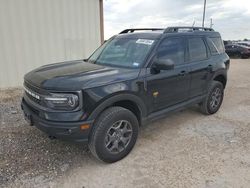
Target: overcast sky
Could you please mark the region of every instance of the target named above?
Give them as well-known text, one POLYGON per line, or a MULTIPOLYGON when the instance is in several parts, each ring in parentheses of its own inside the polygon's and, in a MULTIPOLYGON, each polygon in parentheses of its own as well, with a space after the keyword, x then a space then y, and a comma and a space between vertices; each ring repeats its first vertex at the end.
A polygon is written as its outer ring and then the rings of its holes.
MULTIPOLYGON (((104 0, 105 37, 106 40, 113 35, 118 33, 122 30, 127 28, 146 27, 162 27, 183 25, 191 27, 195 19, 195 26, 201 26, 203 7, 203 0, 104 0)), ((239 39, 250 38, 250 0, 207 0, 207 7, 205 25, 209 27, 210 25, 210 18, 213 18, 213 28, 222 34, 223 39, 239 39)))

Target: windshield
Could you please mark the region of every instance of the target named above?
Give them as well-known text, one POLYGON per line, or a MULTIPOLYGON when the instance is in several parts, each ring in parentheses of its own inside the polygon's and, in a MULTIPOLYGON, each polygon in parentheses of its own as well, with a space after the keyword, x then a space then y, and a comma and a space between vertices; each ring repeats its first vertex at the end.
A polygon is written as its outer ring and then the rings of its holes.
POLYGON ((132 68, 137 68, 141 66, 150 50, 153 46, 155 42, 155 40, 132 38, 115 38, 112 40, 108 41, 104 44, 97 50, 92 55, 88 60, 88 61, 96 64, 105 65, 109 65, 132 68))

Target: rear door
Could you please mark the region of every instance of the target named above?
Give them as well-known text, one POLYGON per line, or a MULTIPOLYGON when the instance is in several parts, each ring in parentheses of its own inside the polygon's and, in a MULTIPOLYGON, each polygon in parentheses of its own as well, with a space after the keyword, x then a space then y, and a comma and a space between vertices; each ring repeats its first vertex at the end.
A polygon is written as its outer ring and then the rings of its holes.
POLYGON ((204 94, 206 90, 207 84, 208 79, 211 73, 213 66, 213 65, 209 59, 208 50, 208 49, 205 42, 205 38, 201 37, 192 37, 187 39, 188 43, 189 64, 191 69, 190 73, 191 77, 191 81, 189 94, 189 98, 193 98, 204 94))

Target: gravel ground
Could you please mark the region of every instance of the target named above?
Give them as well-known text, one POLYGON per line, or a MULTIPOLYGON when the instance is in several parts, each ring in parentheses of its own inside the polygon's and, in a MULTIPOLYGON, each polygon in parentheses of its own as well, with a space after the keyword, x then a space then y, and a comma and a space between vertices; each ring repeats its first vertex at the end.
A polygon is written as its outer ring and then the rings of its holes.
POLYGON ((0 187, 74 187, 78 188, 107 187, 202 187, 210 188, 239 187, 250 187, 250 59, 244 60, 233 59, 231 63, 228 83, 222 108, 218 113, 212 116, 205 116, 200 113, 197 106, 174 114, 166 118, 141 128, 137 144, 129 156, 116 163, 107 165, 95 160, 90 153, 86 146, 55 140, 49 140, 47 136, 35 128, 27 125, 23 118, 20 107, 22 91, 18 89, 0 91, 0 187))

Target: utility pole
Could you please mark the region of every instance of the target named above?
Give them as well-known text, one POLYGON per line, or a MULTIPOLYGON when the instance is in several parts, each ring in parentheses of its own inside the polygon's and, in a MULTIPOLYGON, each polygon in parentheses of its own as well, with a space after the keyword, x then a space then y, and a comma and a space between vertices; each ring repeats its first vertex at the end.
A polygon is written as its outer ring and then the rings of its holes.
POLYGON ((202 27, 204 27, 205 18, 206 6, 206 0, 204 0, 204 5, 203 16, 202 27))

